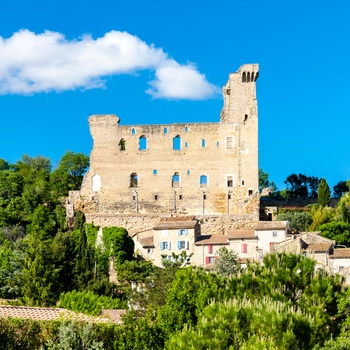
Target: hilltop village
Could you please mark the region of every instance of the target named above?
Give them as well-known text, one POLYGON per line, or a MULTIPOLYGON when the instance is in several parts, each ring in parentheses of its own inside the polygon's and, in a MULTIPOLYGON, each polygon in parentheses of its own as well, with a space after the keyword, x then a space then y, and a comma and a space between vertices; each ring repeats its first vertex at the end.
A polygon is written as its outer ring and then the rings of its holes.
POLYGON ((232 74, 223 88, 224 105, 217 122, 150 125, 121 125, 117 115, 93 115, 88 118, 94 146, 89 156, 67 151, 53 171, 49 158, 24 156, 15 164, 0 160, 0 348, 9 350, 57 349, 133 350, 190 349, 300 349, 321 350, 349 348, 350 300, 349 280, 350 257, 350 183, 342 181, 333 192, 339 196, 331 201, 330 190, 325 179, 292 174, 288 179, 294 183, 283 198, 294 201, 293 207, 283 207, 274 193, 270 182, 258 166, 258 115, 256 88, 259 71, 258 64, 245 64, 232 74))
MULTIPOLYGON (((87 222, 99 226, 101 233, 103 227, 115 226, 125 228, 133 238, 136 251, 140 258, 150 261, 161 268, 164 257, 171 260, 173 255, 184 252, 193 265, 209 268, 214 263, 219 249, 224 246, 236 252, 243 265, 248 261, 261 261, 265 255, 275 251, 285 250, 306 254, 318 260, 317 268, 324 268, 341 273, 347 278, 350 265, 350 250, 334 251, 335 241, 311 232, 303 236, 293 235, 288 221, 274 221, 271 216, 261 218, 259 187, 258 146, 258 111, 256 93, 256 82, 259 76, 258 64, 245 64, 229 76, 228 83, 222 88, 224 104, 218 123, 194 123, 151 125, 119 125, 120 119, 115 115, 94 115, 89 117, 90 130, 93 140, 93 147, 90 157, 90 166, 79 192, 71 192, 68 201, 71 213, 78 209, 84 212, 87 222)), ((272 209, 264 206, 263 211, 272 209)))

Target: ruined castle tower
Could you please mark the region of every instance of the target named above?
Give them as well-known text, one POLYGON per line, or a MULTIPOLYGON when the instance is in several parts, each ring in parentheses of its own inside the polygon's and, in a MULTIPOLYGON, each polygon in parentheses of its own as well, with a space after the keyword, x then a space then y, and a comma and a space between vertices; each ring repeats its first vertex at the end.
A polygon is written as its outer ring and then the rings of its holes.
POLYGON ((245 64, 238 71, 230 74, 228 82, 223 89, 224 103, 219 122, 207 123, 190 123, 155 125, 119 125, 119 118, 115 115, 94 115, 89 118, 90 129, 93 140, 93 147, 90 158, 90 168, 85 176, 80 195, 80 207, 85 213, 87 219, 101 225, 110 225, 123 226, 134 231, 145 229, 152 226, 161 216, 192 215, 199 217, 224 217, 231 221, 247 218, 257 221, 258 191, 258 124, 256 90, 256 82, 259 73, 257 64, 245 64))

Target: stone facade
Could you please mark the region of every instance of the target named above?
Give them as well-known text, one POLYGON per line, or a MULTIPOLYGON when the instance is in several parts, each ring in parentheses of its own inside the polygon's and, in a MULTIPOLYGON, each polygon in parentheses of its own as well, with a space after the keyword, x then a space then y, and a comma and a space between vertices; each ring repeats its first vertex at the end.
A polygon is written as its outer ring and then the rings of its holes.
POLYGON ((120 125, 117 115, 93 115, 88 119, 93 140, 93 147, 90 157, 90 168, 85 176, 80 193, 80 199, 75 202, 75 209, 84 211, 87 221, 102 226, 123 226, 133 233, 153 228, 161 217, 184 215, 192 215, 208 225, 202 225, 205 234, 224 233, 230 229, 251 229, 258 218, 259 208, 258 181, 258 121, 256 91, 256 80, 258 76, 258 64, 245 64, 237 72, 230 74, 228 82, 223 88, 224 103, 219 122, 152 125, 120 125))
POLYGON ((243 266, 249 261, 262 261, 264 255, 269 254, 274 251, 274 247, 278 242, 285 241, 290 235, 290 229, 288 221, 262 222, 255 222, 255 226, 248 230, 236 229, 228 230, 226 234, 218 234, 204 235, 200 233, 203 231, 203 222, 199 222, 195 217, 183 216, 163 218, 153 229, 137 233, 133 237, 136 253, 144 259, 152 261, 156 266, 162 266, 162 256, 167 256, 170 260, 174 252, 177 255, 185 251, 192 265, 201 266, 209 269, 213 266, 219 250, 222 246, 226 246, 227 248, 236 252, 243 266))

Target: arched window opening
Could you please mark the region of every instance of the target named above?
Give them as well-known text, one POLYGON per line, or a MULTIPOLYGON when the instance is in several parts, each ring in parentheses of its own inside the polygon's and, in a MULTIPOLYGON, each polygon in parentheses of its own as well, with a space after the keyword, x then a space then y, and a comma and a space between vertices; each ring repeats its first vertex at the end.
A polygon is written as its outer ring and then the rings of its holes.
POLYGON ((168 128, 165 127, 164 130, 164 134, 167 134, 168 132, 168 128))
POLYGON ((186 125, 185 130, 185 132, 188 132, 188 127, 186 125))
POLYGON ((173 150, 180 150, 181 148, 181 138, 178 134, 177 136, 173 138, 173 150))
POLYGON ((229 175, 226 177, 227 188, 228 187, 233 187, 233 176, 229 175))
POLYGON ((202 187, 206 187, 207 185, 207 176, 205 175, 201 175, 200 178, 200 186, 202 187))
POLYGON ((130 176, 130 187, 138 187, 138 177, 137 173, 132 173, 130 176))
POLYGON ((251 80, 253 83, 254 79, 254 72, 252 72, 251 75, 251 80))
POLYGON ((242 82, 246 82, 246 72, 243 72, 242 77, 242 82))
POLYGON ((250 82, 250 72, 248 72, 247 75, 247 82, 250 82))
POLYGON ((136 133, 135 127, 134 129, 133 127, 131 131, 132 135, 135 135, 136 133))
POLYGON ((122 138, 119 143, 119 146, 121 151, 125 151, 126 147, 126 144, 125 139, 122 138))
POLYGON ((147 148, 147 139, 143 134, 139 139, 139 150, 146 150, 147 148))
POLYGON ((179 187, 180 177, 178 171, 177 173, 176 171, 172 177, 172 187, 174 188, 179 187))

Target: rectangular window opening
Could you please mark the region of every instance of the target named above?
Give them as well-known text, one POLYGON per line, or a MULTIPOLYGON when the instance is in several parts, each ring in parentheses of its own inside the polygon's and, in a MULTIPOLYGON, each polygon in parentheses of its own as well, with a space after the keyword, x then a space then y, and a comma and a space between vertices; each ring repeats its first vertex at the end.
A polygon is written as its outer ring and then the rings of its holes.
POLYGON ((233 137, 226 137, 226 149, 233 149, 233 137))

